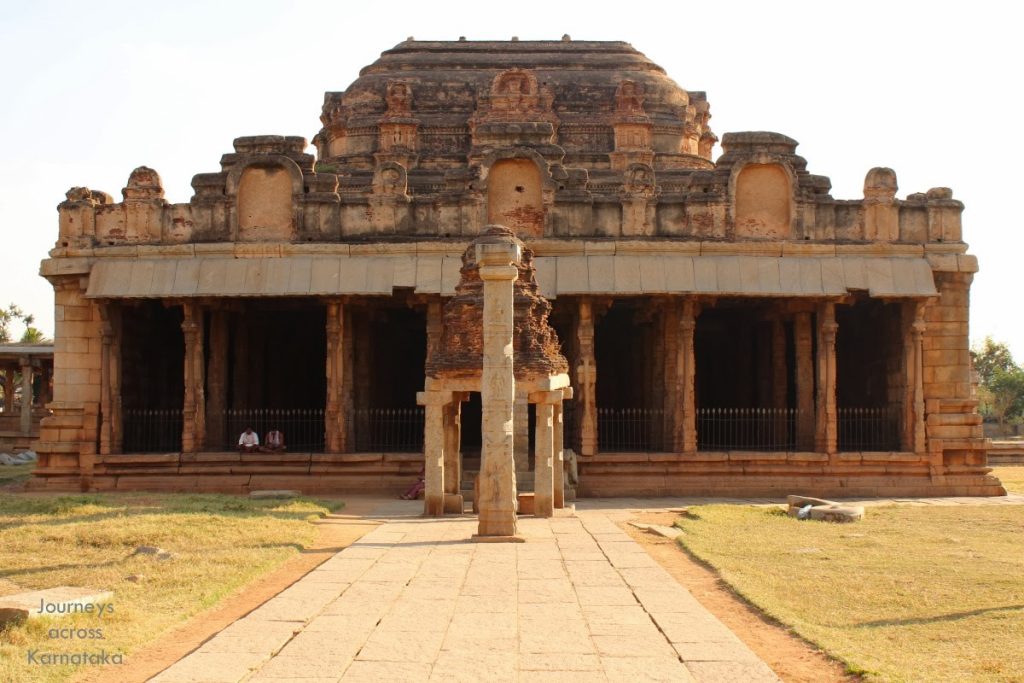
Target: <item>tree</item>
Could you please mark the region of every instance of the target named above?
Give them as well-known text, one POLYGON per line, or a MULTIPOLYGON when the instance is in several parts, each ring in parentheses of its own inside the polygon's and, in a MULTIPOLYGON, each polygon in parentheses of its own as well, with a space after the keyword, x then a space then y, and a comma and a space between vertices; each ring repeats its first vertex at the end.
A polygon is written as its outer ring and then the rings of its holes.
POLYGON ((11 333, 10 328, 12 324, 19 321, 26 325, 27 329, 35 329, 30 327, 34 320, 34 316, 30 314, 26 314, 15 304, 11 303, 6 309, 0 309, 0 343, 11 342, 11 333))
POLYGON ((1006 372, 1017 366, 1007 345, 1002 342, 995 342, 991 336, 986 336, 980 348, 971 349, 971 353, 974 369, 979 373, 982 386, 988 387, 991 383, 997 370, 1006 372))
POLYGON ((981 386, 979 392, 980 406, 982 414, 997 419, 1001 429, 1007 420, 1021 415, 1024 411, 1024 370, 1016 364, 1009 349, 1005 343, 995 341, 990 337, 986 337, 980 348, 972 349, 971 354, 974 367, 979 374, 981 386))
POLYGON ((20 343, 35 344, 41 344, 49 341, 41 330, 30 325, 26 327, 26 328, 20 340, 20 343))

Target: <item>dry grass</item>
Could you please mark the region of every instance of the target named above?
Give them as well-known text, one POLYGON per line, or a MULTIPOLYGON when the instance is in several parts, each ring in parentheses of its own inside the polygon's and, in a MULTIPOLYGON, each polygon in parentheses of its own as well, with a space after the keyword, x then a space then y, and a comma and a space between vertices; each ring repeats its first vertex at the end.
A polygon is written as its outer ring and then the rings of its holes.
POLYGON ((66 681, 74 672, 74 667, 28 664, 27 654, 32 648, 44 652, 76 652, 85 651, 130 652, 278 565, 313 540, 316 529, 310 522, 341 504, 316 501, 255 501, 231 496, 139 494, 35 497, 0 494, 0 595, 61 585, 80 586, 113 591, 115 612, 100 619, 93 615, 78 615, 60 620, 40 619, 0 632, 0 681, 66 681), (47 629, 68 625, 103 629, 103 640, 50 639, 47 629), (164 561, 131 554, 139 545, 154 545, 172 552, 175 558, 164 561), (138 583, 127 580, 133 574, 143 577, 138 583))
POLYGON ((17 465, 0 465, 0 487, 19 483, 28 479, 32 470, 36 467, 36 462, 17 465))
POLYGON ((1006 465, 994 467, 992 474, 999 478, 1008 492, 1024 494, 1024 465, 1006 465))
POLYGON ((848 525, 796 521, 776 508, 720 505, 692 508, 693 514, 676 523, 686 532, 680 540, 687 549, 719 571, 721 578, 749 601, 846 664, 849 670, 874 681, 1024 681, 1024 551, 1024 506, 871 507, 864 521, 848 525))

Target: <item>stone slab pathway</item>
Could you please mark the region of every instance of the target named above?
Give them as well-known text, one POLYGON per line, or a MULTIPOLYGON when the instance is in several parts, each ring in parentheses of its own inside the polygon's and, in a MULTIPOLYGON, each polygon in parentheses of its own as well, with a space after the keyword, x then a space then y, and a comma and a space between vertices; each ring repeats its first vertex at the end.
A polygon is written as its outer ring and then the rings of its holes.
MULTIPOLYGON (((422 503, 388 502, 373 515, 386 522, 151 680, 160 683, 323 683, 341 681, 670 681, 779 681, 775 674, 729 630, 710 614, 614 522, 625 506, 588 505, 576 515, 560 514, 552 519, 520 518, 519 529, 528 542, 519 544, 471 543, 476 518, 419 519, 422 503)), ((635 500, 632 507, 653 508, 653 502, 635 500)))

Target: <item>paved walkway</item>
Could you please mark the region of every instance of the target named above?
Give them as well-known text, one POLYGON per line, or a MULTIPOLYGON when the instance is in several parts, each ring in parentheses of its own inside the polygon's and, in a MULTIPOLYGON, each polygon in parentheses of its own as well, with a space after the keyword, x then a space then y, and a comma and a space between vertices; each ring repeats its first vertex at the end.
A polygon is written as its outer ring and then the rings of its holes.
MULTIPOLYGON (((339 681, 674 681, 779 681, 771 670, 614 523, 627 507, 618 499, 612 506, 589 500, 574 517, 566 511, 552 519, 520 518, 519 529, 528 542, 520 544, 471 543, 476 518, 421 519, 421 503, 388 503, 374 514, 386 522, 156 677, 157 683, 230 682, 324 683, 339 681)), ((631 500, 630 508, 653 508, 670 501, 631 500)), ((672 498, 668 508, 683 501, 672 498)))

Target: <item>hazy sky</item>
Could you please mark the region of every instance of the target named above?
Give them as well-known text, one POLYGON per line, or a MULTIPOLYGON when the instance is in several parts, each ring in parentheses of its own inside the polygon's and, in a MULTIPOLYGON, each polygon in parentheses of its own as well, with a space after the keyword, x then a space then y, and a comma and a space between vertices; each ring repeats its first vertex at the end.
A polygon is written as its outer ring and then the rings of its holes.
POLYGON ((889 166, 898 173, 899 196, 947 185, 966 206, 963 235, 982 264, 972 290, 972 340, 990 334, 1009 343, 1020 360, 1024 360, 1024 320, 1016 309, 1022 253, 1021 186, 1020 71, 1024 64, 1019 15, 1011 3, 979 2, 668 2, 664 3, 542 2, 222 2, 7 2, 0 9, 0 254, 0 306, 13 301, 36 315, 39 327, 52 336, 52 288, 36 273, 57 237, 57 206, 69 187, 83 185, 110 193, 118 201, 131 169, 146 164, 161 173, 169 202, 188 202, 194 173, 219 171, 219 158, 242 135, 287 134, 314 137, 324 90, 343 90, 383 51, 406 39, 558 39, 566 32, 575 39, 626 40, 656 62, 683 88, 708 92, 714 132, 772 129, 797 139, 810 172, 831 177, 836 199, 861 199, 864 175, 872 166, 889 166))

